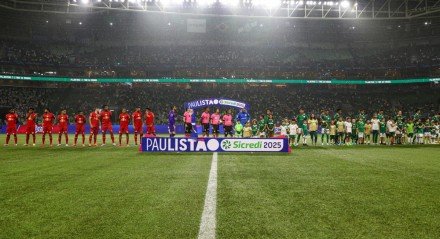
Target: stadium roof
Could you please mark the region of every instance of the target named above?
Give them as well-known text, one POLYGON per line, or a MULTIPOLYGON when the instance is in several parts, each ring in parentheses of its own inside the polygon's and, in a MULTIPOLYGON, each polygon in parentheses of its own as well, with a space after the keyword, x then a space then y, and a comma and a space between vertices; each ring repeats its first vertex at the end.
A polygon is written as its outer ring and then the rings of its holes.
POLYGON ((426 17, 439 16, 440 10, 440 0, 324 0, 308 1, 286 0, 0 0, 0 7, 10 9, 21 11, 60 13, 82 14, 112 10, 113 11, 133 11, 153 13, 184 14, 188 15, 215 16, 244 17, 302 18, 311 19, 366 19, 370 20, 379 19, 410 19, 420 17, 426 17))

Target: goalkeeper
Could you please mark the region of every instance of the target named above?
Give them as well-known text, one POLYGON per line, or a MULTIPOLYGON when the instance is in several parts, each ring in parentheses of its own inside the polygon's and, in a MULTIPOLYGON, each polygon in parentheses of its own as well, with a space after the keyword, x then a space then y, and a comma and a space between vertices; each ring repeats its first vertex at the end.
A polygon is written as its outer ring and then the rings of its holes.
POLYGON ((239 138, 243 136, 243 130, 244 126, 242 125, 240 121, 237 121, 237 122, 234 128, 235 130, 235 134, 237 138, 239 138))

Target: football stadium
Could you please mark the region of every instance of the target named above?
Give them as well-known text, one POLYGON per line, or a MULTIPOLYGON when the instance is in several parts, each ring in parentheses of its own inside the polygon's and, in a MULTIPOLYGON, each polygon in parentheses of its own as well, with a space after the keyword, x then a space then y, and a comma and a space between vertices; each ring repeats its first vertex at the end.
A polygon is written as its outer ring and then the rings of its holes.
POLYGON ((240 238, 440 238, 440 0, 329 0, 305 1, 283 0, 0 0, 0 238, 195 238, 199 239, 240 238))

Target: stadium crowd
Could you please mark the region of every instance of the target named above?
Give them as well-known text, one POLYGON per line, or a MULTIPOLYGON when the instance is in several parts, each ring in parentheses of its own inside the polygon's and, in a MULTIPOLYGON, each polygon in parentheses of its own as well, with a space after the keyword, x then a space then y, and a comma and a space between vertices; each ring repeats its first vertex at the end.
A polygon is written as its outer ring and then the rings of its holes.
POLYGON ((45 45, 14 41, 1 41, 0 46, 0 66, 3 74, 34 75, 51 75, 81 77, 164 77, 187 78, 268 78, 293 79, 297 78, 308 79, 393 79, 405 77, 419 77, 438 76, 440 72, 440 66, 439 47, 431 44, 411 47, 405 46, 387 49, 332 48, 328 49, 323 46, 314 48, 302 47, 255 47, 215 45, 185 46, 129 46, 87 47, 72 45, 45 45))

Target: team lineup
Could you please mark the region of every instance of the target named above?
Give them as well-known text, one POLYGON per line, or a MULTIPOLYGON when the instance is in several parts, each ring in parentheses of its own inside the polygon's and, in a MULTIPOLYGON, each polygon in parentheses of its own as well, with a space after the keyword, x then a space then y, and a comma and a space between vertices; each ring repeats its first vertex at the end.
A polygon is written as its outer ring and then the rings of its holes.
MULTIPOLYGON (((224 137, 262 138, 283 137, 289 138, 289 145, 293 147, 301 144, 306 147, 310 141, 312 145, 317 145, 319 133, 321 145, 343 145, 366 144, 383 145, 406 144, 429 144, 438 143, 439 137, 440 113, 424 119, 419 109, 412 117, 405 117, 400 110, 393 117, 386 117, 381 109, 369 119, 363 109, 354 117, 343 117, 342 110, 338 109, 332 117, 328 110, 322 110, 320 116, 306 114, 303 108, 299 110, 298 114, 290 119, 285 117, 280 123, 276 123, 271 109, 253 119, 245 109, 241 109, 234 118, 230 108, 222 115, 217 107, 212 114, 209 107, 204 108, 199 119, 193 109, 187 109, 182 116, 177 114, 177 107, 173 106, 168 113, 168 129, 170 137, 176 137, 176 122, 178 117, 182 118, 185 129, 185 137, 197 137, 196 124, 200 123, 202 127, 202 137, 220 137, 220 125, 223 125, 224 137)), ((73 118, 75 123, 74 146, 78 145, 78 139, 81 135, 81 145, 86 146, 85 126, 88 122, 90 128, 88 146, 97 146, 97 136, 102 133, 102 146, 106 146, 107 132, 110 136, 112 145, 116 146, 112 121, 112 112, 106 104, 101 109, 97 108, 89 114, 88 119, 83 111, 79 111, 73 118)), ((155 123, 155 115, 151 109, 147 107, 144 112, 138 106, 131 114, 124 108, 119 112, 119 146, 122 146, 122 139, 125 134, 125 145, 129 147, 129 125, 132 124, 134 131, 134 144, 137 146, 144 134, 144 126, 146 126, 146 136, 156 136, 155 123)), ((69 146, 68 128, 69 124, 69 116, 64 108, 56 117, 47 107, 41 117, 42 127, 42 146, 46 145, 46 136, 49 136, 49 145, 53 147, 53 139, 52 132, 56 121, 59 129, 57 146, 61 146, 63 135, 65 142, 65 146, 69 146)), ((26 118, 25 131, 26 138, 24 146, 28 146, 32 136, 32 146, 36 145, 36 127, 39 116, 33 108, 29 108, 26 118)), ((13 108, 6 116, 6 139, 5 146, 8 146, 12 135, 16 146, 18 141, 17 136, 17 126, 18 116, 13 108)))

